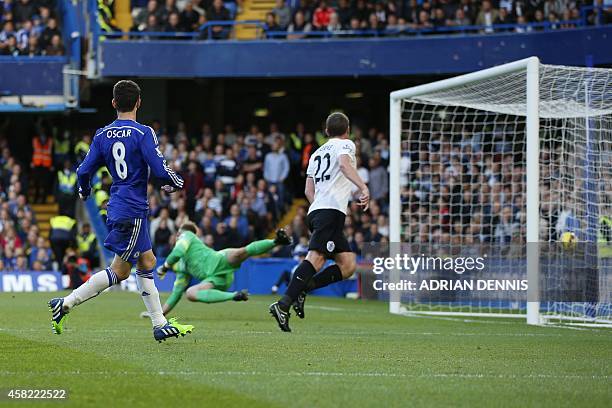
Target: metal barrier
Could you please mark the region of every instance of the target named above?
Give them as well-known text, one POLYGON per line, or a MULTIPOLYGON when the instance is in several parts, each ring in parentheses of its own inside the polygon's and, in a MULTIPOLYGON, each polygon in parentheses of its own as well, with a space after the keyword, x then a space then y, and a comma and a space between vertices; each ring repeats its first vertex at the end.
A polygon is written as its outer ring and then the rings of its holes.
MULTIPOLYGON (((104 37, 111 38, 180 39, 214 40, 227 39, 231 36, 228 30, 224 30, 222 35, 216 35, 215 28, 220 27, 224 28, 245 25, 255 26, 263 32, 265 38, 283 39, 288 38, 324 38, 363 37, 386 37, 432 35, 456 35, 461 34, 466 35, 511 32, 524 33, 583 27, 590 25, 588 19, 591 12, 596 11, 612 12, 612 8, 608 6, 583 6, 580 10, 580 18, 555 22, 546 21, 538 23, 510 24, 477 25, 432 27, 428 28, 414 28, 409 26, 389 28, 378 30, 367 29, 363 30, 337 30, 333 31, 321 30, 305 32, 273 31, 269 29, 265 22, 258 20, 232 21, 210 21, 199 27, 198 31, 192 32, 120 32, 104 33, 104 37)), ((594 25, 604 25, 602 22, 594 25)))

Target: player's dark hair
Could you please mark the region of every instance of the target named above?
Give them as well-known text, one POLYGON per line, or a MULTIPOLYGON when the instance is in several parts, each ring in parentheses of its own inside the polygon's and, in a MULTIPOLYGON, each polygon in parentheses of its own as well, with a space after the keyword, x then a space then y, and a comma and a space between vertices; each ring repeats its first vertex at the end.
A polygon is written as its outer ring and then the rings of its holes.
POLYGON ((348 117, 344 114, 340 112, 334 112, 327 117, 326 124, 326 132, 329 137, 336 137, 341 136, 347 133, 350 124, 348 117))
POLYGON ((196 224, 190 221, 187 221, 183 223, 180 228, 183 231, 189 231, 195 234, 197 234, 197 228, 196 224))
POLYGON ((140 98, 141 90, 139 86, 134 81, 128 80, 121 80, 116 83, 113 88, 113 98, 115 102, 115 107, 118 112, 129 112, 133 111, 139 98, 140 98))

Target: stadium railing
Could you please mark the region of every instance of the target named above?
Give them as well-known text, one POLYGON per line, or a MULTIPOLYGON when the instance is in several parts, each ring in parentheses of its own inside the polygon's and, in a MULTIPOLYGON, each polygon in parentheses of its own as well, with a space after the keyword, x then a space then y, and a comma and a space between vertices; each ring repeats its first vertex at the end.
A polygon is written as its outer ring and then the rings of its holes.
MULTIPOLYGON (((198 31, 190 32, 121 32, 103 33, 104 37, 111 38, 122 38, 137 39, 141 38, 158 39, 197 39, 207 41, 215 41, 212 28, 220 26, 232 28, 241 25, 255 26, 263 32, 265 38, 276 39, 284 39, 294 37, 306 38, 310 39, 317 38, 391 37, 404 36, 439 35, 467 35, 499 33, 529 33, 554 30, 569 30, 575 28, 590 26, 589 18, 594 10, 611 13, 612 9, 610 6, 583 6, 580 10, 580 18, 570 20, 537 22, 505 24, 453 26, 446 26, 426 28, 415 28, 407 26, 390 28, 379 30, 366 29, 362 30, 340 30, 336 31, 316 30, 305 32, 294 32, 275 30, 270 30, 263 20, 227 21, 210 21, 201 26, 198 31)), ((605 21, 600 21, 595 25, 604 25, 605 21)), ((94 39, 101 35, 99 31, 94 39)))
POLYGON ((104 33, 104 36, 108 38, 122 38, 126 36, 132 38, 140 38, 171 39, 175 38, 178 39, 190 38, 194 39, 198 38, 203 39, 214 40, 213 36, 214 32, 213 31, 214 27, 233 27, 241 25, 250 26, 254 26, 262 30, 263 33, 268 28, 264 22, 257 20, 244 20, 242 21, 210 21, 199 27, 198 31, 190 32, 120 32, 104 33), (204 38, 203 34, 207 34, 204 38))
POLYGON ((198 31, 190 32, 118 32, 104 33, 105 38, 156 39, 200 39, 206 41, 217 41, 213 36, 213 28, 218 26, 227 27, 232 27, 240 25, 248 25, 255 26, 262 30, 266 38, 281 39, 292 36, 304 38, 327 38, 358 37, 362 38, 373 37, 416 36, 437 34, 464 35, 512 32, 533 32, 566 29, 586 26, 581 18, 567 21, 519 24, 500 24, 488 26, 482 25, 436 27, 422 29, 416 29, 407 27, 379 30, 351 30, 298 32, 280 31, 271 31, 264 22, 257 20, 233 21, 211 21, 201 26, 198 31), (575 26, 570 28, 561 28, 562 24, 575 26), (203 33, 208 34, 203 37, 203 33))
POLYGON ((448 26, 416 29, 409 27, 399 27, 390 29, 378 30, 349 30, 327 31, 294 32, 280 31, 266 31, 268 38, 275 38, 291 36, 304 36, 304 38, 326 38, 333 37, 337 38, 346 37, 388 37, 410 35, 418 36, 436 34, 480 34, 512 32, 527 32, 557 30, 563 25, 572 25, 578 27, 583 26, 581 19, 567 21, 517 24, 497 24, 488 26, 484 25, 454 26, 448 26))

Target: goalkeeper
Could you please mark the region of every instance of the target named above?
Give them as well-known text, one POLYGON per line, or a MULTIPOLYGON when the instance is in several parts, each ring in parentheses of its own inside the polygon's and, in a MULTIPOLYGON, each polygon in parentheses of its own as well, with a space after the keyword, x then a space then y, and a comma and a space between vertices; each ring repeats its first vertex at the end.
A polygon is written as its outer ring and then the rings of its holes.
MULTIPOLYGON (((198 238, 196 225, 188 221, 180 227, 177 241, 173 249, 164 262, 156 271, 162 280, 169 269, 173 269, 176 274, 173 290, 163 306, 164 315, 170 312, 178 303, 184 292, 190 301, 208 303, 214 303, 232 300, 237 301, 248 301, 248 294, 247 290, 230 292, 227 291, 233 281, 235 272, 245 260, 252 256, 261 255, 270 251, 277 245, 289 245, 292 241, 283 229, 277 230, 275 240, 270 239, 255 241, 243 248, 228 248, 220 251, 216 251, 207 246, 198 238), (188 288, 192 277, 201 281, 197 284, 188 288)), ((147 312, 143 312, 140 317, 147 317, 147 312)))

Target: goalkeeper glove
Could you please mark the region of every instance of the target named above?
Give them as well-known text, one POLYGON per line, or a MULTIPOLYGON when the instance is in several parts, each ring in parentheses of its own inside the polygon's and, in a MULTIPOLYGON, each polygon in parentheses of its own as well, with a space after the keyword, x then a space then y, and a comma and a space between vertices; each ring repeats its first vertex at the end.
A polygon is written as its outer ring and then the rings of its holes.
POLYGON ((160 279, 162 280, 164 279, 167 272, 170 268, 164 263, 164 264, 158 267, 157 269, 157 273, 160 279))

